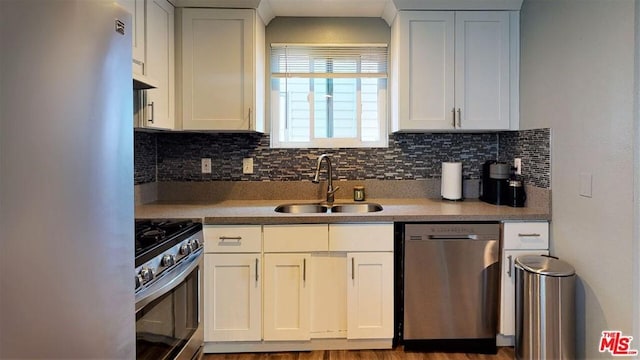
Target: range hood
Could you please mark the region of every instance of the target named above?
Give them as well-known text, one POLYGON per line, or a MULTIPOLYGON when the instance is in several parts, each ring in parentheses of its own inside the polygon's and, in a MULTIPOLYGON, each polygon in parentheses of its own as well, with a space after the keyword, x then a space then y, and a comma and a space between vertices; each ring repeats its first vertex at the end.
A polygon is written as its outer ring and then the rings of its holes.
POLYGON ((140 90, 157 88, 159 83, 155 80, 144 75, 133 73, 133 89, 136 90, 140 90))

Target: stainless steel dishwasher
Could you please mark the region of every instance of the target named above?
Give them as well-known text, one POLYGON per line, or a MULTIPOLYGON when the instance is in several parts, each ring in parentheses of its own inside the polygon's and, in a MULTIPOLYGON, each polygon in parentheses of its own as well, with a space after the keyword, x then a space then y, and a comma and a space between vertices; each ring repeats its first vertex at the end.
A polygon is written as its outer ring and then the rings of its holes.
POLYGON ((406 223, 404 230, 403 313, 402 336, 405 349, 495 353, 499 298, 499 253, 500 225, 495 223, 406 223))

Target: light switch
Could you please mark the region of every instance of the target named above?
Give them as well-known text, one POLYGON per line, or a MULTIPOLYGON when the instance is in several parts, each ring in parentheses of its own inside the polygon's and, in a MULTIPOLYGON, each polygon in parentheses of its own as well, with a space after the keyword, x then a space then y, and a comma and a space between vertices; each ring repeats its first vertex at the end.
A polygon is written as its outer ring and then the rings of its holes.
POLYGON ((591 198, 592 196, 592 174, 590 173, 580 173, 579 176, 579 195, 585 197, 591 198))

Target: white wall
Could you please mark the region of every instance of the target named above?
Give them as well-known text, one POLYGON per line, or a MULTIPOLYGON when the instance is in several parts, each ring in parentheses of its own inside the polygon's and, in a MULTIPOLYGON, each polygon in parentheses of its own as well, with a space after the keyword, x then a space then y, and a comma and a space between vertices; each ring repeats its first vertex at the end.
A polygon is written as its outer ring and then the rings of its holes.
MULTIPOLYGON (((632 336, 632 312, 638 308, 633 299, 633 262, 634 236, 633 173, 634 86, 635 2, 631 0, 525 0, 521 12, 521 128, 551 127, 552 131, 552 253, 574 265, 578 274, 577 295, 577 353, 581 359, 611 358, 610 354, 599 353, 598 348, 601 332, 605 330, 620 330, 632 336), (578 192, 581 173, 592 173, 592 198, 582 197, 578 192)), ((640 337, 631 344, 640 349, 640 337)))

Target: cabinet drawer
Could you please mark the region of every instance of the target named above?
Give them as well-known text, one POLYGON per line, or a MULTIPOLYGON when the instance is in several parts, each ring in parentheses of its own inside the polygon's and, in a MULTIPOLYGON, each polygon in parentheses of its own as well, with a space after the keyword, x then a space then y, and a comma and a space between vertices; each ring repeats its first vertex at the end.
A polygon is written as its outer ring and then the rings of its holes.
POLYGON ((328 224, 302 224, 298 225, 264 225, 264 252, 305 252, 328 251, 328 224))
POLYGON ((205 250, 206 253, 238 253, 261 252, 262 248, 262 230, 260 225, 217 225, 213 226, 204 226, 205 250))
POLYGON ((549 245, 549 230, 547 222, 513 222, 515 223, 506 222, 504 225, 504 238, 503 249, 548 249, 549 245))
POLYGON ((392 223, 369 223, 365 224, 330 224, 329 231, 329 251, 393 251, 394 228, 392 223))

